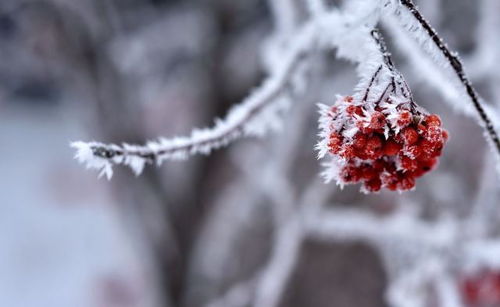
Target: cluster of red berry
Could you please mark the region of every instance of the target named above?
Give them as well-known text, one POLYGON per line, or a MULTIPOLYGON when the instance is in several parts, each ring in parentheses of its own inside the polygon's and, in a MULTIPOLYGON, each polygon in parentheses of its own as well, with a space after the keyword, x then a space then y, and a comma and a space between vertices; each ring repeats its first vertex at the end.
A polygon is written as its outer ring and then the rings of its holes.
POLYGON ((415 179, 432 170, 435 166, 448 136, 447 132, 441 128, 441 121, 438 115, 429 114, 412 102, 398 103, 387 100, 375 105, 371 105, 356 103, 352 96, 341 97, 323 116, 323 129, 327 129, 325 144, 329 152, 340 165, 335 170, 339 172, 334 176, 340 184, 349 184, 362 182, 364 192, 377 192, 383 187, 393 191, 397 190, 403 191, 412 189, 415 185, 415 179))
POLYGON ((486 270, 473 275, 466 276, 460 283, 460 287, 463 298, 467 306, 500 306, 500 272, 496 271, 486 270))

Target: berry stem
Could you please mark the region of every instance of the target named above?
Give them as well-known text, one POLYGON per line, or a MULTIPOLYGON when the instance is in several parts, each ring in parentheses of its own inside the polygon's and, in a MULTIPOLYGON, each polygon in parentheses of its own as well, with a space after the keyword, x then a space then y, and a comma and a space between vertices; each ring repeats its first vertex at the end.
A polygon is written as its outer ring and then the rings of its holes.
POLYGON ((393 85, 391 84, 393 83, 389 83, 384 90, 377 101, 376 100, 375 105, 378 106, 383 99, 389 89, 389 87, 393 86, 392 87, 392 88, 391 92, 395 92, 393 91, 395 90, 393 85))
POLYGON ((375 80, 382 69, 382 65, 380 65, 372 77, 366 90, 362 101, 365 102, 367 102, 368 96, 371 88, 375 80))
MULTIPOLYGON (((385 66, 393 75, 391 79, 390 86, 392 86, 391 93, 397 95, 398 88, 404 97, 408 99, 411 105, 412 111, 416 113, 420 113, 419 109, 413 99, 411 91, 407 83, 398 70, 396 69, 391 57, 391 53, 388 50, 387 46, 383 37, 378 28, 374 28, 371 32, 371 35, 375 41, 378 46, 382 56, 385 66)), ((380 97, 376 102, 376 105, 381 102, 389 87, 388 85, 380 97)), ((379 68, 372 78, 372 79, 367 90, 367 94, 374 80, 381 68, 379 68)), ((365 94, 365 98, 368 96, 365 94)), ((366 102, 366 99, 363 100, 366 102)))

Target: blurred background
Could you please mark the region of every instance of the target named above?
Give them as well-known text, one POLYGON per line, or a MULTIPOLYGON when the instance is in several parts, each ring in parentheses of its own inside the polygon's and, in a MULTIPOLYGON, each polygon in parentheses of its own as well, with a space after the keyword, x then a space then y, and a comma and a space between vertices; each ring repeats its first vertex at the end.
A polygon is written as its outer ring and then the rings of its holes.
MULTIPOLYGON (((214 117, 222 117, 232 105, 244 98, 266 76, 261 53, 274 28, 272 0, 0 0, 0 306, 11 307, 305 306, 389 306, 386 293, 392 279, 385 254, 364 239, 330 240, 301 232, 298 211, 315 205, 334 210, 357 210, 375 216, 387 216, 400 208, 418 208, 418 220, 433 222, 443 215, 462 222, 478 208, 489 220, 488 239, 497 239, 499 182, 494 170, 494 159, 475 121, 452 110, 444 101, 444 97, 412 66, 390 36, 386 37, 397 66, 405 75, 419 104, 440 115, 451 136, 437 170, 417 181, 417 190, 401 194, 386 191, 376 195, 362 195, 356 185, 339 190, 334 184, 324 185, 318 175, 321 169, 313 148, 317 140, 317 102, 333 104, 336 94, 350 94, 357 81, 354 64, 335 59, 335 52, 318 52, 311 58, 306 90, 287 94, 293 103, 285 117, 282 131, 261 139, 243 139, 206 157, 194 157, 184 162, 168 162, 159 168, 149 167, 137 178, 128 168, 116 167, 113 179, 108 182, 75 162, 69 143, 76 140, 141 143, 159 136, 187 135, 193 127, 210 126, 214 117)), ((420 9, 453 49, 460 53, 479 93, 497 109, 500 101, 500 7, 497 0, 419 0, 420 9)), ((291 0, 299 23, 309 17, 305 0, 291 0)), ((424 306, 440 306, 429 292, 424 306)), ((326 7, 342 6, 342 1, 326 1, 326 7)), ((411 263, 413 256, 406 253, 397 259, 411 263)), ((487 306, 500 306, 500 301, 489 301, 487 306)))

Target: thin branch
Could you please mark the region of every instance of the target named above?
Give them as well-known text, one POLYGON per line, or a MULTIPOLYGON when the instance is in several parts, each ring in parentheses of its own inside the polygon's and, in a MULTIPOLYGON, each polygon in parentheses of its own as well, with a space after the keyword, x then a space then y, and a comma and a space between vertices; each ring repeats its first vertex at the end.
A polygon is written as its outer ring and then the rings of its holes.
POLYGON ((395 89, 393 83, 389 83, 384 90, 377 100, 375 101, 375 105, 379 105, 380 104, 387 93, 390 87, 392 87, 392 91, 396 90, 395 89))
POLYGON ((500 139, 495 129, 492 121, 487 114, 480 102, 479 96, 466 75, 462 63, 456 54, 452 53, 437 33, 420 13, 417 8, 411 0, 400 0, 401 4, 410 12, 445 58, 454 71, 472 102, 490 139, 496 148, 496 150, 500 156, 500 139))
POLYGON ((377 28, 375 28, 371 31, 371 35, 377 44, 380 50, 384 62, 389 69, 389 70, 393 71, 395 68, 391 58, 391 54, 389 53, 383 37, 377 28))
POLYGON ((75 156, 81 163, 86 163, 87 167, 101 170, 101 175, 106 175, 109 179, 112 175, 112 164, 128 164, 136 174, 140 174, 145 164, 154 162, 158 164, 167 159, 184 159, 191 155, 198 154, 206 154, 227 144, 242 136, 258 134, 258 125, 266 125, 265 119, 260 123, 256 123, 256 119, 267 110, 269 106, 277 102, 280 95, 286 90, 302 60, 312 44, 313 35, 310 26, 306 25, 301 29, 280 63, 276 64, 267 80, 244 100, 240 105, 233 107, 226 117, 222 120, 217 121, 214 127, 201 130, 194 130, 189 137, 179 137, 150 142, 143 146, 129 145, 104 144, 95 142, 86 143, 82 142, 76 142, 71 145, 79 150, 75 156))
POLYGON ((362 100, 363 102, 367 102, 367 101, 369 94, 371 88, 382 68, 382 66, 381 64, 371 78, 369 83, 367 87, 364 95, 362 100))

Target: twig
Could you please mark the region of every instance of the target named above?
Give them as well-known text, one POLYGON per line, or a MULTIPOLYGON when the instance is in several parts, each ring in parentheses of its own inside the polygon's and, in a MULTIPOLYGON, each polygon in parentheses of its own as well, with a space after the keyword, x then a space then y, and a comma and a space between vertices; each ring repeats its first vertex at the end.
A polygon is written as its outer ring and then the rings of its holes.
POLYGON ((387 47, 383 38, 381 34, 377 28, 374 28, 371 32, 371 36, 373 37, 379 48, 384 61, 384 62, 389 69, 389 70, 393 71, 395 69, 391 58, 391 54, 388 52, 387 47))
POLYGON ((389 83, 384 90, 377 100, 376 99, 375 104, 376 106, 380 104, 387 93, 387 92, 392 85, 392 91, 394 92, 395 89, 393 85, 391 84, 393 83, 389 83))
POLYGON ((382 66, 381 64, 371 78, 364 95, 362 100, 363 102, 367 102, 367 101, 369 94, 371 88, 375 80, 380 72, 382 68, 382 66))

